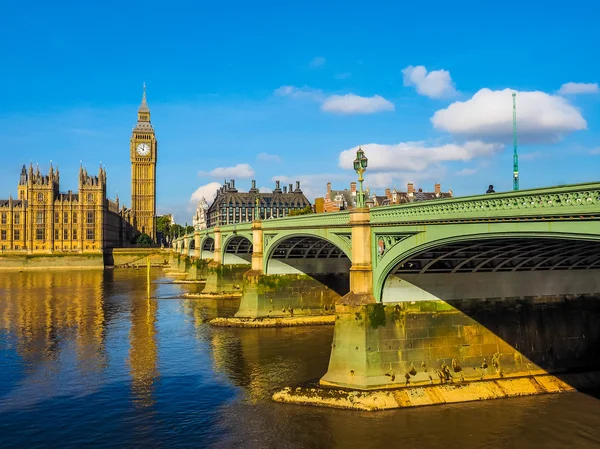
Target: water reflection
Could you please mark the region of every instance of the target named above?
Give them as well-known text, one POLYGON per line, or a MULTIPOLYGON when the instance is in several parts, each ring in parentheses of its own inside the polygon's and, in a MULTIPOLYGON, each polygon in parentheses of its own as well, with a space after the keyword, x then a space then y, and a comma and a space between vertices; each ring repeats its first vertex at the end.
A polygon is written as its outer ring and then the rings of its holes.
MULTIPOLYGON (((108 271, 0 273, 0 447, 159 446, 280 448, 293 447, 459 447, 463 449, 485 447, 597 447, 600 439, 600 401, 591 395, 573 394, 534 397, 379 413, 362 413, 272 403, 270 399, 273 390, 320 377, 327 369, 333 333, 333 326, 273 329, 213 328, 206 322, 216 316, 231 316, 236 312, 239 301, 176 299, 178 295, 194 287, 161 283, 152 285, 152 299, 146 299, 145 273, 141 270, 108 271)), ((167 280, 155 271, 152 278, 163 282, 167 280)))

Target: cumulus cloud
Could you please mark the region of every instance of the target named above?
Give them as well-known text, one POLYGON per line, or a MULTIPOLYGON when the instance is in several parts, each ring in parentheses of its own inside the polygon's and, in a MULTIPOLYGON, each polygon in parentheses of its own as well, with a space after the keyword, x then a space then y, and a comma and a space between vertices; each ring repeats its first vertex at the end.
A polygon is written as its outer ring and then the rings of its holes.
POLYGON ((385 111, 392 111, 395 109, 394 104, 379 95, 375 95, 371 97, 363 97, 351 93, 344 95, 333 95, 325 97, 322 91, 305 86, 299 87, 289 85, 287 86, 281 86, 273 92, 277 96, 289 97, 295 99, 305 99, 320 102, 322 111, 341 114, 367 114, 385 111))
POLYGON ((282 158, 278 155, 274 154, 269 154, 264 152, 257 154, 257 159, 264 162, 282 162, 282 158))
POLYGON ((575 94, 594 94, 600 92, 600 89, 598 83, 583 83, 569 82, 562 85, 559 90, 558 93, 562 95, 575 94))
POLYGON ((326 58, 319 56, 314 58, 313 58, 309 64, 310 67, 313 68, 318 68, 324 66, 326 62, 326 58))
POLYGON ((415 86, 418 93, 431 98, 443 98, 453 96, 457 93, 453 84, 449 71, 445 70, 437 70, 428 72, 424 66, 409 66, 402 70, 404 86, 415 86))
POLYGON ((391 102, 378 95, 374 95, 373 97, 362 97, 351 93, 344 95, 333 95, 326 98, 321 107, 322 111, 343 114, 367 114, 385 111, 393 111, 395 108, 391 102))
MULTIPOLYGON (((480 141, 468 141, 462 144, 455 143, 433 146, 429 146, 422 142, 406 142, 389 145, 372 143, 361 146, 368 158, 368 169, 373 172, 377 171, 386 172, 397 170, 413 171, 417 172, 426 170, 432 166, 442 162, 459 161, 468 161, 480 157, 489 157, 500 151, 504 146, 496 143, 487 143, 480 141)), ((358 146, 341 152, 339 158, 339 167, 346 169, 352 169, 358 146)))
POLYGON ((208 203, 212 202, 216 196, 217 190, 223 185, 218 182, 212 182, 205 185, 199 187, 190 197, 190 201, 195 203, 199 201, 204 197, 208 203))
MULTIPOLYGON (((512 96, 513 90, 507 89, 495 91, 485 88, 479 91, 470 99, 464 102, 458 101, 453 103, 445 109, 438 110, 431 119, 435 128, 468 138, 484 139, 490 141, 510 141, 512 136, 512 96)), ((517 92, 517 125, 518 137, 520 141, 538 142, 558 141, 566 134, 587 128, 587 123, 578 110, 562 97, 553 95, 538 91, 530 92, 517 92)))
POLYGON ((274 93, 276 96, 289 97, 295 99, 305 99, 317 101, 323 101, 323 96, 322 91, 318 89, 314 89, 306 86, 298 87, 290 85, 286 85, 275 89, 274 93))
POLYGON ((209 172, 200 172, 198 176, 208 176, 216 178, 248 178, 254 175, 254 171, 250 165, 246 163, 242 164, 238 164, 234 166, 230 167, 219 167, 214 169, 209 172))

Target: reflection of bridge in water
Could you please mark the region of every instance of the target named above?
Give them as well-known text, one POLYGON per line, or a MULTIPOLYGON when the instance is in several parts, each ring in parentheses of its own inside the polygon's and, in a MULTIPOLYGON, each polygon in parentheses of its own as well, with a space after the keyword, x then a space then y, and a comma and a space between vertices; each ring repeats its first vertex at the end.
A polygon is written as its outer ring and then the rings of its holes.
POLYGON ((238 266, 248 268, 238 318, 283 317, 335 313, 335 331, 329 370, 321 382, 360 389, 410 384, 415 385, 455 379, 475 380, 594 368, 598 365, 595 348, 599 336, 600 300, 600 184, 584 184, 432 201, 354 211, 293 217, 222 226, 184 236, 174 241, 174 251, 198 261, 210 260, 209 271, 238 266))

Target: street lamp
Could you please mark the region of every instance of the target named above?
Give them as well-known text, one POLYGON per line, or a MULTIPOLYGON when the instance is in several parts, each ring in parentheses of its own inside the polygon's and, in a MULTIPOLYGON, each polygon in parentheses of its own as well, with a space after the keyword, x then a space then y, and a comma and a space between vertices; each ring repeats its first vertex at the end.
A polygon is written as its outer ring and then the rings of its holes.
POLYGON ((365 208, 365 194, 363 190, 363 174, 367 167, 368 160, 363 151, 361 147, 359 147, 356 158, 354 161, 354 169, 359 176, 358 180, 359 182, 359 190, 357 194, 357 200, 356 202, 357 208, 365 208))

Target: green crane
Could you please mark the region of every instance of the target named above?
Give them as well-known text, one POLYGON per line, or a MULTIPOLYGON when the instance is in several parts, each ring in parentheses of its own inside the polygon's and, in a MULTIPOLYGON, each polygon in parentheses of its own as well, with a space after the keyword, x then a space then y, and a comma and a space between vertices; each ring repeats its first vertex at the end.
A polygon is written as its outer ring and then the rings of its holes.
POLYGON ((514 91, 512 95, 513 103, 513 152, 514 150, 513 159, 513 190, 515 191, 519 190, 519 181, 518 158, 517 143, 516 120, 516 94, 514 91))

